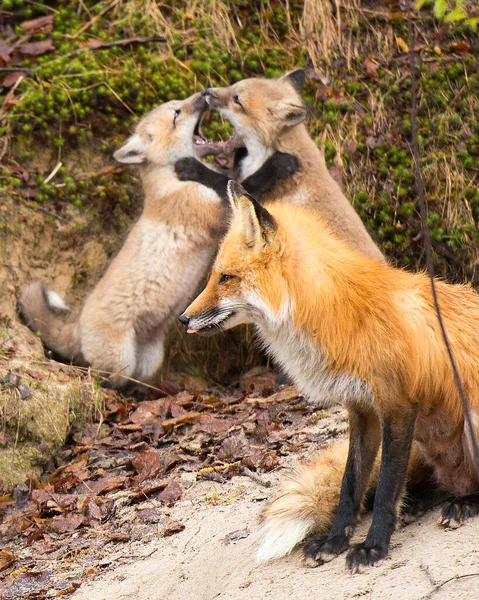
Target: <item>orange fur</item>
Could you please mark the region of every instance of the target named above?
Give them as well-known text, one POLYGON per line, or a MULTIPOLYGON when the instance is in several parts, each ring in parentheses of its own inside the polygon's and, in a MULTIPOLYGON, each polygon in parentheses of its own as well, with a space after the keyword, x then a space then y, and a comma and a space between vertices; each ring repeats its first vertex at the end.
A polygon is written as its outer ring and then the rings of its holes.
MULTIPOLYGON (((442 488, 460 497, 479 491, 479 484, 465 431, 462 408, 434 309, 429 280, 425 274, 405 272, 359 254, 336 236, 318 215, 307 209, 276 202, 265 206, 276 222, 274 227, 259 215, 248 197, 232 193, 234 216, 230 229, 221 247, 205 290, 186 310, 190 331, 202 331, 220 310, 221 318, 214 327, 225 329, 242 322, 254 322, 265 345, 316 404, 328 404, 341 400, 353 413, 371 415, 371 423, 385 419, 400 424, 417 410, 414 439, 419 458, 433 467, 435 478, 442 488), (319 371, 328 381, 328 391, 343 393, 343 398, 313 397, 319 371), (279 345, 276 340, 281 329, 288 332, 279 345), (221 274, 233 275, 232 279, 220 285, 221 274), (229 318, 226 310, 235 311, 229 318)), ((439 302, 473 417, 477 421, 479 414, 479 296, 468 286, 436 282, 439 302)), ((315 505, 315 523, 328 521, 319 515, 318 502, 304 499, 308 494, 304 491, 303 498, 310 510, 315 505)), ((315 475, 303 474, 300 485, 308 487, 306 481, 315 482, 315 475)), ((273 518, 278 506, 273 503, 265 516, 273 518)))

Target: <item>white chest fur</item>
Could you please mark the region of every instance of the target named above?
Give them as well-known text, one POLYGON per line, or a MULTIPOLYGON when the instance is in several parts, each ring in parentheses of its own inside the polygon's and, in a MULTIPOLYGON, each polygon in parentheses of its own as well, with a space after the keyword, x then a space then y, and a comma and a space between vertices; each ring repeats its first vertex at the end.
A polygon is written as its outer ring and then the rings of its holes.
POLYGON ((371 405, 373 398, 372 391, 367 383, 357 377, 333 372, 327 367, 325 357, 320 348, 304 335, 298 332, 292 321, 288 319, 279 324, 275 325, 268 321, 256 325, 262 342, 276 361, 293 380, 300 390, 314 406, 326 408, 335 404, 356 403, 364 403, 371 405))

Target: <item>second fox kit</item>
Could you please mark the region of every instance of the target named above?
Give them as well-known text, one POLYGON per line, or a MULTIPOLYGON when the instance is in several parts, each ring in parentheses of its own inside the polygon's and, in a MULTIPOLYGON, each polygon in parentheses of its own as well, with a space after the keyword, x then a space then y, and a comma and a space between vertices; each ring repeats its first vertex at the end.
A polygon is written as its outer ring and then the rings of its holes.
MULTIPOLYGON (((387 555, 405 485, 411 448, 433 471, 437 485, 456 497, 442 509, 445 518, 461 520, 479 512, 479 480, 449 359, 443 343, 427 276, 405 272, 364 256, 348 246, 314 212, 276 201, 263 207, 245 193, 239 184, 232 182, 228 186, 234 214, 231 226, 219 251, 206 287, 180 318, 190 333, 212 334, 242 323, 255 323, 261 341, 314 404, 324 407, 340 400, 348 410, 350 429, 349 451, 337 512, 328 536, 311 536, 305 546, 305 554, 318 563, 347 549, 379 450, 382 445, 372 524, 364 542, 353 546, 347 554, 347 564, 353 573, 363 565, 373 565, 387 555)), ((476 424, 479 407, 479 296, 468 286, 450 285, 437 281, 437 289, 444 320, 476 424)), ((263 531, 263 556, 271 555, 283 529, 295 543, 301 540, 310 525, 298 509, 294 523, 289 518, 295 503, 299 509, 309 488, 305 476, 298 496, 292 488, 288 502, 269 515, 270 527, 263 531)))
POLYGON ((163 359, 165 337, 172 320, 183 310, 211 263, 227 217, 227 205, 212 189, 194 182, 180 182, 174 172, 174 164, 181 158, 193 155, 200 140, 199 128, 206 105, 204 95, 199 93, 185 100, 168 102, 153 110, 140 121, 135 132, 114 155, 120 163, 139 164, 145 195, 144 211, 105 274, 86 300, 78 319, 66 323, 60 317, 68 308, 57 294, 38 281, 31 283, 22 293, 19 306, 31 329, 38 330, 45 345, 65 359, 89 365, 98 370, 113 374, 108 381, 114 388, 127 385, 129 378, 152 384, 163 359))
MULTIPOLYGON (((251 78, 240 81, 229 87, 206 89, 206 98, 210 106, 231 122, 235 130, 235 139, 240 138, 248 153, 238 162, 235 179, 242 181, 250 176, 274 154, 279 152, 295 156, 299 161, 299 169, 294 176, 284 178, 273 187, 270 192, 261 196, 261 203, 272 200, 278 200, 311 207, 318 211, 339 236, 353 244, 361 252, 373 258, 384 258, 371 238, 360 218, 329 173, 323 155, 310 136, 304 123, 308 113, 301 97, 306 73, 301 68, 278 79, 251 78)), ((221 175, 207 175, 200 163, 187 159, 179 178, 201 181, 215 188, 227 185, 221 181, 221 175)), ((237 143, 231 146, 236 149, 237 143)))
MULTIPOLYGON (((213 190, 199 183, 179 181, 174 172, 176 161, 196 153, 200 139, 200 123, 206 107, 205 96, 199 93, 185 100, 168 102, 153 110, 140 121, 135 132, 114 155, 119 162, 140 165, 145 201, 142 215, 131 231, 125 243, 92 293, 88 296, 78 319, 65 323, 58 315, 68 310, 60 296, 40 282, 33 282, 23 292, 19 302, 22 313, 32 329, 39 330, 44 344, 65 359, 87 364, 98 370, 113 374, 109 379, 110 386, 119 387, 126 385, 129 378, 152 384, 162 363, 165 337, 172 321, 185 306, 204 276, 217 248, 218 240, 224 231, 227 214, 227 205, 213 190)), ((257 179, 264 190, 275 183, 274 177, 282 177, 278 166, 289 168, 291 162, 287 156, 272 156, 266 169, 260 172, 257 179)), ((258 191, 254 180, 249 179, 250 189, 258 191)))

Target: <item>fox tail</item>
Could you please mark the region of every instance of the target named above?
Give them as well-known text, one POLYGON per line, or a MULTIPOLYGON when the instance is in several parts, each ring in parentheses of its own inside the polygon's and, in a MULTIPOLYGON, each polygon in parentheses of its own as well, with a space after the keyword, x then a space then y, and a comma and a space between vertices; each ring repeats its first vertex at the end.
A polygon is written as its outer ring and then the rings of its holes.
POLYGON ((18 307, 29 328, 38 333, 45 346, 67 360, 77 361, 81 355, 80 338, 78 321, 65 322, 59 315, 67 313, 69 308, 58 294, 39 281, 34 281, 25 287, 19 299, 18 307))
POLYGON ((281 557, 289 553, 311 533, 327 533, 331 527, 338 505, 342 478, 345 470, 349 443, 347 439, 336 442, 314 457, 310 463, 298 467, 287 477, 278 496, 267 505, 262 514, 257 538, 259 545, 256 556, 258 563, 281 557))

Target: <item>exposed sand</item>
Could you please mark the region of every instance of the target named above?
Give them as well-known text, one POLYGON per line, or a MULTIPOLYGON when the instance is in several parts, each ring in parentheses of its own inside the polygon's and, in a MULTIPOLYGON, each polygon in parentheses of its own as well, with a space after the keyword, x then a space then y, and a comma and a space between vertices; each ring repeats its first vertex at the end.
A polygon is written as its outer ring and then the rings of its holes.
MULTIPOLYGON (((478 556, 479 517, 456 529, 445 530, 438 525, 439 509, 431 511, 410 524, 399 529, 393 536, 390 555, 381 565, 352 576, 345 569, 344 555, 316 569, 303 566, 300 553, 261 566, 254 562, 255 545, 254 536, 258 513, 266 496, 275 493, 243 477, 236 477, 222 486, 206 481, 195 482, 171 511, 171 516, 185 522, 186 528, 181 533, 147 543, 137 542, 131 547, 131 555, 120 557, 108 566, 109 570, 81 588, 72 598, 76 600, 120 600, 124 599, 147 600, 211 600, 215 599, 248 600, 268 599, 283 600, 368 598, 376 600, 463 599, 479 598, 479 575, 478 556), (239 531, 236 540, 229 541, 226 536, 239 531)), ((367 516, 360 525, 356 537, 359 541, 366 531, 370 521, 367 516)), ((278 480, 280 473, 276 473, 273 482, 278 480)))

